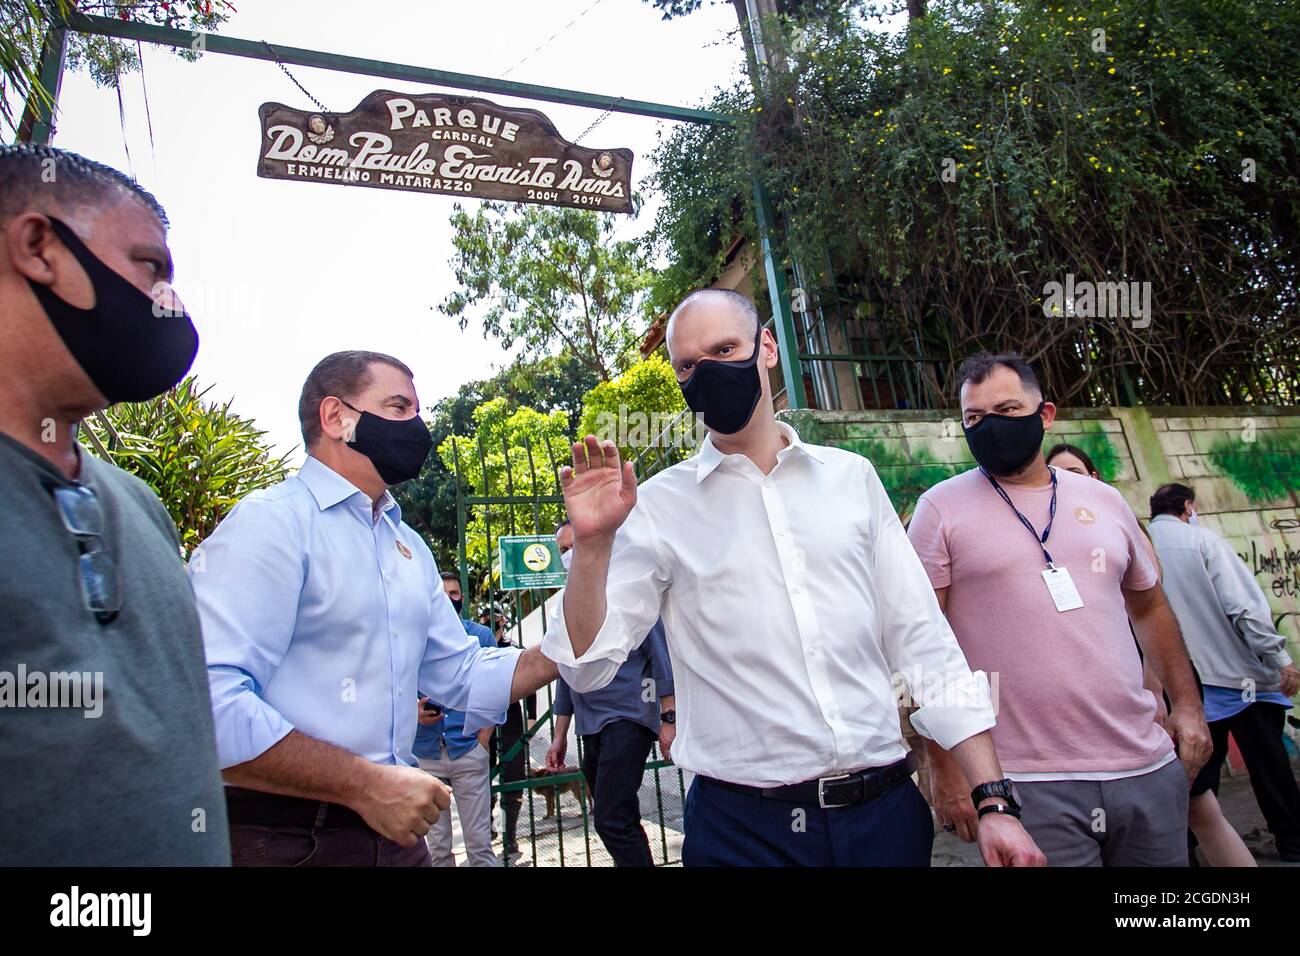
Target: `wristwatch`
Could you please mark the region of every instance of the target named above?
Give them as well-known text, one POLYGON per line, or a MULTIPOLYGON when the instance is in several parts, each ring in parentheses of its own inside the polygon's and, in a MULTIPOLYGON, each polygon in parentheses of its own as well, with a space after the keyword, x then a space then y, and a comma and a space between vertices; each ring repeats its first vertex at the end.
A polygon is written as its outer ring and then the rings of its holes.
MULTIPOLYGON (((982 784, 974 788, 971 793, 972 800, 977 809, 982 801, 991 798, 998 798, 1006 801, 1005 807, 995 812, 1007 812, 1019 817, 1022 806, 1018 792, 1012 780, 1004 778, 1000 780, 982 784)), ((989 810, 992 808, 983 808, 989 810)))
POLYGON ((675 710, 666 710, 661 713, 660 717, 662 722, 668 724, 675 725, 676 717, 675 710))

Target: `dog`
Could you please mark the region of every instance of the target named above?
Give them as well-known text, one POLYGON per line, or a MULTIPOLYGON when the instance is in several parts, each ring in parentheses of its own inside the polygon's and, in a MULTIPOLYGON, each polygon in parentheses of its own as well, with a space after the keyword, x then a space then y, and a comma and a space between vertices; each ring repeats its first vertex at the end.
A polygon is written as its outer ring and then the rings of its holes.
MULTIPOLYGON (((553 816, 560 797, 566 792, 586 808, 586 793, 585 782, 580 778, 550 785, 543 784, 531 788, 545 796, 546 810, 543 820, 553 816)), ((543 767, 532 770, 532 779, 536 780, 548 777, 578 774, 579 770, 575 767, 564 767, 555 773, 543 767)))

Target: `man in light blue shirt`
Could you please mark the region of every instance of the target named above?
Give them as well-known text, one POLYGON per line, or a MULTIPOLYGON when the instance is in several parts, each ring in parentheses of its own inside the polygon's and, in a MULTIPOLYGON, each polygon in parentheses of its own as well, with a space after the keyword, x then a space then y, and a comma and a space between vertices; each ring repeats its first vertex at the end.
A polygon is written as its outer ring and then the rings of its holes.
POLYGON ((387 486, 416 477, 432 445, 408 367, 393 357, 371 352, 339 352, 325 358, 309 373, 298 408, 308 459, 296 477, 243 499, 191 560, 191 576, 203 629, 219 756, 226 787, 235 865, 430 865, 424 836, 450 803, 447 789, 418 768, 412 751, 420 691, 464 713, 467 733, 494 724, 509 703, 557 677, 556 667, 534 650, 484 649, 466 633, 442 589, 430 549, 402 519, 387 486))
MULTIPOLYGON (((421 768, 451 788, 459 817, 468 865, 493 867, 501 864, 492 851, 489 757, 490 726, 475 733, 465 732, 465 712, 445 708, 436 700, 422 695, 420 701, 419 720, 413 750, 421 768)), ((435 867, 455 867, 451 813, 442 813, 426 837, 435 867)), ((498 647, 494 632, 473 620, 461 619, 465 632, 476 639, 482 648, 498 647)), ((443 589, 455 610, 461 613, 463 600, 459 577, 453 572, 441 572, 443 589)))

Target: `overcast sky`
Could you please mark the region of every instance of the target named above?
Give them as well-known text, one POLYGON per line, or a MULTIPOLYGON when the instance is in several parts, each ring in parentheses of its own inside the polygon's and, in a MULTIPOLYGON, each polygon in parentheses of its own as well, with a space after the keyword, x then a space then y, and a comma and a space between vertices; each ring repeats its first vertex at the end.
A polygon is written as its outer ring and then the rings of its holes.
MULTIPOLYGON (((392 353, 411 365, 424 407, 508 363, 509 356, 473 326, 463 332, 435 308, 453 288, 449 223, 453 197, 257 178, 260 104, 270 100, 309 110, 313 106, 274 63, 210 54, 191 64, 147 44, 143 49, 148 112, 139 73, 123 79, 124 131, 114 90, 96 88, 85 73, 65 76, 55 144, 126 170, 162 200, 171 221, 170 242, 177 265, 176 286, 198 325, 202 344, 193 370, 219 400, 233 397, 236 411, 255 420, 281 452, 300 442, 295 403, 305 375, 320 357, 339 349, 364 348, 392 353)), ((434 0, 401 4, 385 0, 243 0, 222 32, 229 36, 673 104, 699 106, 739 75, 743 56, 731 4, 707 6, 696 14, 667 23, 643 0, 434 0)), ((634 185, 644 184, 657 134, 673 124, 614 113, 583 141, 583 146, 632 148, 634 185)), ((332 111, 348 111, 374 89, 420 92, 435 88, 292 66, 302 84, 332 111)), ((570 141, 581 134, 600 111, 483 94, 489 100, 543 110, 570 141)), ((650 227, 652 205, 618 231, 619 239, 636 235, 650 227)))

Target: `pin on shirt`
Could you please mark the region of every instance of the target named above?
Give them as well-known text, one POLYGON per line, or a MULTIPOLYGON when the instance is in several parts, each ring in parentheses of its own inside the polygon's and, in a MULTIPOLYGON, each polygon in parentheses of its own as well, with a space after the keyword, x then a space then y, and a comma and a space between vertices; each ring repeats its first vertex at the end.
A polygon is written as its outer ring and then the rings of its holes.
POLYGON ((400 540, 394 542, 397 550, 406 560, 411 560, 413 556, 409 548, 403 544, 400 540))

